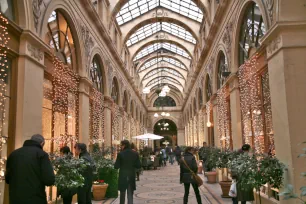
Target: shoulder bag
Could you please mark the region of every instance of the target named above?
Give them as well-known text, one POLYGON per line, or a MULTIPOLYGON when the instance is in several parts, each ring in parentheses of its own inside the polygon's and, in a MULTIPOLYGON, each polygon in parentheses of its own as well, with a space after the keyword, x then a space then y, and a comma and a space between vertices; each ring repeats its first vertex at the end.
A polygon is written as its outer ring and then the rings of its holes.
POLYGON ((183 162, 190 172, 192 176, 195 181, 195 183, 199 186, 203 185, 203 181, 197 174, 193 172, 187 164, 185 160, 183 158, 182 160, 183 162))

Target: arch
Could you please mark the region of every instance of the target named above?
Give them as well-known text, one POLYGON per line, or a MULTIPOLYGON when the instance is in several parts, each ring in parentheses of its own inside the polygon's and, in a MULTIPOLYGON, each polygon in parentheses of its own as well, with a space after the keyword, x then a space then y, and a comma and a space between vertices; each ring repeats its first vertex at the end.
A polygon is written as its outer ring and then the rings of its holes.
POLYGON ((151 65, 145 65, 153 60, 155 60, 157 63, 157 59, 156 58, 163 60, 164 59, 168 60, 169 57, 169 63, 183 70, 188 71, 188 67, 189 68, 186 64, 176 57, 169 55, 162 55, 158 57, 155 55, 146 59, 137 66, 136 70, 137 72, 141 72, 142 71, 142 67, 145 66, 148 68, 150 68, 146 66, 153 66, 151 65), (172 59, 176 61, 174 61, 170 60, 172 59))
POLYGON ((128 113, 128 95, 126 89, 123 94, 123 98, 122 105, 125 112, 128 113))
POLYGON ((200 88, 199 87, 197 92, 198 94, 198 109, 200 109, 202 107, 204 99, 203 101, 203 98, 202 89, 200 88))
POLYGON ((151 45, 155 46, 159 46, 157 45, 161 44, 160 48, 157 47, 153 52, 155 52, 160 49, 165 49, 170 51, 172 52, 174 52, 166 48, 164 48, 165 43, 169 43, 170 45, 174 45, 179 48, 183 50, 187 53, 188 56, 181 55, 184 57, 188 59, 192 59, 194 57, 192 57, 193 55, 184 47, 180 44, 175 41, 169 40, 160 40, 156 39, 158 40, 153 40, 145 44, 139 48, 138 48, 134 54, 131 59, 134 61, 138 60, 147 55, 145 55, 137 59, 135 59, 140 52, 151 45))
MULTIPOLYGON (((50 2, 42 18, 42 22, 40 26, 40 28, 38 28, 39 38, 47 40, 46 36, 48 33, 48 20, 52 13, 52 12, 56 10, 62 14, 67 22, 70 28, 71 34, 73 36, 73 40, 75 49, 75 53, 76 57, 75 62, 75 69, 79 75, 84 76, 86 76, 85 72, 86 72, 82 65, 82 50, 80 44, 80 39, 77 27, 77 21, 71 8, 72 7, 68 5, 67 1, 55 0, 50 2)), ((48 41, 47 44, 49 45, 48 41)))
POLYGON ((103 78, 103 74, 104 70, 102 66, 102 61, 99 55, 97 53, 93 58, 91 62, 90 68, 89 70, 90 74, 90 78, 93 84, 93 87, 102 93, 106 93, 104 91, 106 87, 105 88, 105 83, 104 81, 106 80, 104 76, 103 78))
POLYGON ((164 72, 170 74, 174 77, 178 77, 185 81, 186 83, 186 78, 178 71, 175 69, 169 67, 165 67, 161 66, 162 67, 155 68, 150 71, 147 72, 141 79, 140 83, 142 83, 143 80, 146 80, 146 77, 153 72, 158 71, 157 73, 153 74, 154 75, 147 77, 149 78, 160 73, 160 72, 164 72), (174 72, 175 73, 171 73, 167 70, 170 70, 174 72))
MULTIPOLYGON (((160 77, 156 77, 147 82, 145 86, 144 87, 150 86, 151 85, 147 85, 154 80, 161 78, 165 78, 169 78, 173 80, 179 85, 183 87, 184 87, 178 80, 172 77, 168 76, 164 77, 166 76, 158 76, 160 77)), ((160 79, 162 80, 164 79, 160 79)))
POLYGON ((228 76, 229 75, 225 76, 226 72, 229 72, 229 66, 228 59, 224 51, 222 50, 220 50, 217 56, 216 67, 216 71, 214 72, 215 74, 214 78, 215 82, 213 83, 216 88, 215 92, 221 88, 225 82, 228 76))
MULTIPOLYGON (((129 0, 118 0, 118 1, 115 5, 111 15, 114 19, 119 12, 122 7, 127 3, 128 3, 129 0)), ((205 18, 209 18, 209 17, 208 13, 209 14, 208 10, 203 3, 203 2, 196 0, 191 0, 201 11, 203 15, 203 20, 205 16, 205 18)))
POLYGON ((193 102, 193 106, 194 110, 193 108, 194 112, 194 117, 197 113, 197 109, 198 110, 197 106, 197 102, 196 97, 194 97, 193 102))
MULTIPOLYGON (((180 124, 178 119, 170 115, 171 116, 166 117, 168 116, 163 117, 163 119, 167 119, 170 120, 175 123, 176 127, 179 129, 180 129, 182 128, 178 125, 180 124)), ((156 118, 154 117, 152 124, 152 128, 154 128, 154 127, 158 122, 158 121, 162 119, 160 118, 156 118)))
POLYGON ((196 42, 199 42, 199 38, 193 30, 187 25, 183 22, 177 19, 172 18, 168 17, 164 17, 160 19, 157 18, 147 19, 141 22, 135 26, 129 31, 128 32, 123 41, 124 45, 133 34, 139 29, 149 24, 155 23, 158 22, 164 22, 173 23, 182 27, 188 31, 189 32, 190 32, 193 37, 194 39, 195 37, 196 42))
POLYGON ((204 100, 206 104, 210 99, 212 95, 212 90, 211 81, 209 75, 207 74, 205 78, 205 82, 204 89, 205 91, 204 100))
POLYGON ((119 104, 120 98, 120 94, 119 85, 118 81, 116 77, 114 77, 112 81, 112 84, 111 97, 118 106, 119 104))
MULTIPOLYGON (((268 18, 268 16, 266 12, 265 7, 261 1, 257 0, 247 0, 240 3, 238 10, 237 8, 237 13, 239 17, 236 20, 234 24, 234 41, 232 42, 239 42, 241 26, 243 20, 245 16, 245 13, 247 9, 250 4, 255 3, 259 6, 259 9, 262 15, 264 24, 265 24, 267 30, 269 29, 268 18)), ((233 73, 237 72, 238 68, 240 67, 239 62, 239 57, 234 57, 233 60, 232 64, 232 68, 231 72, 233 73)), ((234 51, 233 56, 239 56, 239 47, 240 47, 239 43, 235 43, 233 47, 234 47, 234 51)))
POLYGON ((153 104, 153 107, 174 107, 176 106, 176 102, 175 101, 172 97, 168 96, 164 96, 166 97, 159 97, 156 99, 155 100, 153 104))
MULTIPOLYGON (((87 63, 91 63, 95 57, 98 62, 99 62, 101 68, 102 80, 102 86, 103 88, 102 93, 105 95, 110 95, 108 88, 109 80, 107 80, 106 70, 105 67, 106 64, 104 60, 101 56, 103 56, 103 53, 100 47, 95 47, 92 51, 90 55, 90 61, 87 63)), ((90 68, 89 71, 89 77, 90 75, 90 68)))

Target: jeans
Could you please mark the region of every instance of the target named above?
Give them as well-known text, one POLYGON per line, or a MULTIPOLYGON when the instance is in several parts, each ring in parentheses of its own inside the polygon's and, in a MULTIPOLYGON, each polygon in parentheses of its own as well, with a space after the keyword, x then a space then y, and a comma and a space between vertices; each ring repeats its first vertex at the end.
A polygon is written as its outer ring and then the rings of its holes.
POLYGON ((169 161, 171 164, 172 166, 174 162, 174 160, 173 155, 169 155, 169 161))
MULTIPOLYGON (((191 184, 192 185, 196 196, 197 202, 198 204, 202 204, 201 198, 198 186, 197 184, 191 184)), ((188 199, 190 186, 190 183, 184 183, 184 187, 185 191, 184 196, 184 204, 187 204, 188 203, 188 199)))
POLYGON ((176 156, 176 160, 178 164, 179 166, 180 164, 180 162, 181 156, 176 156))
POLYGON ((128 188, 127 189, 126 191, 122 191, 120 191, 120 204, 125 204, 125 198, 126 192, 127 191, 127 196, 128 204, 133 204, 133 196, 134 190, 132 188, 131 184, 128 184, 128 188))
POLYGON ((69 194, 68 196, 64 196, 62 197, 63 199, 63 204, 71 204, 72 202, 72 196, 73 198, 72 194, 71 197, 69 194))
POLYGON ((77 197, 78 201, 78 204, 92 204, 91 199, 92 201, 91 191, 91 187, 93 186, 89 185, 90 186, 86 185, 84 185, 86 186, 80 187, 78 189, 77 195, 78 199, 77 197))

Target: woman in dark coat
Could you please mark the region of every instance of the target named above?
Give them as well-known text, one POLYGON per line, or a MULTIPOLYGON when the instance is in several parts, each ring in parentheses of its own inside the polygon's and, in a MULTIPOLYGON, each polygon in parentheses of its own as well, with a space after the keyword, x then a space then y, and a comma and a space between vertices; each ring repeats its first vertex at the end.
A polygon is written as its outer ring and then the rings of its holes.
POLYGON ((133 193, 136 188, 135 174, 135 170, 141 168, 140 160, 139 158, 139 154, 130 148, 130 144, 128 140, 125 140, 121 141, 121 150, 122 150, 117 156, 117 158, 115 164, 115 169, 120 169, 119 174, 118 187, 120 191, 120 204, 125 204, 125 200, 126 190, 127 192, 128 204, 133 204, 133 193))
POLYGON ((198 204, 202 204, 201 198, 198 186, 194 179, 192 179, 192 173, 189 171, 192 170, 196 175, 197 173, 198 168, 196 160, 193 154, 194 150, 194 148, 192 147, 186 147, 184 155, 180 163, 180 183, 184 183, 184 187, 185 191, 184 196, 184 204, 188 204, 188 200, 190 185, 192 185, 196 196, 197 202, 198 204), (186 166, 187 164, 188 166, 188 167, 186 166))
MULTIPOLYGON (((247 201, 254 201, 254 195, 253 190, 250 186, 250 188, 243 189, 239 181, 239 175, 235 175, 237 176, 237 200, 242 202, 240 203, 242 204, 246 204, 247 201)), ((251 154, 249 153, 250 149, 250 145, 248 144, 244 144, 241 149, 244 154, 251 154)))

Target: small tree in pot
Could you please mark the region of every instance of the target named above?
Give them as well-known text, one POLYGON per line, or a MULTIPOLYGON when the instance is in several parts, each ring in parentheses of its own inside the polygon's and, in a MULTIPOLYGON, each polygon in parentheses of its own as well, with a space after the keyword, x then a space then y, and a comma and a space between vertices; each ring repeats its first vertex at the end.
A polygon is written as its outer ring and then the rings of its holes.
POLYGON ((215 169, 217 166, 217 162, 219 158, 218 158, 220 151, 220 149, 213 147, 209 147, 207 150, 207 158, 204 164, 206 170, 205 174, 207 177, 207 182, 210 183, 216 183, 216 177, 217 173, 216 173, 215 169))
MULTIPOLYGON (((224 150, 219 152, 218 159, 216 163, 216 166, 226 172, 225 180, 220 181, 219 183, 221 187, 222 191, 222 197, 228 198, 229 197, 228 193, 230 189, 231 184, 231 180, 229 180, 228 175, 228 169, 230 161, 231 161, 233 152, 228 150, 224 150)), ((224 178, 223 176, 222 178, 224 178)))

